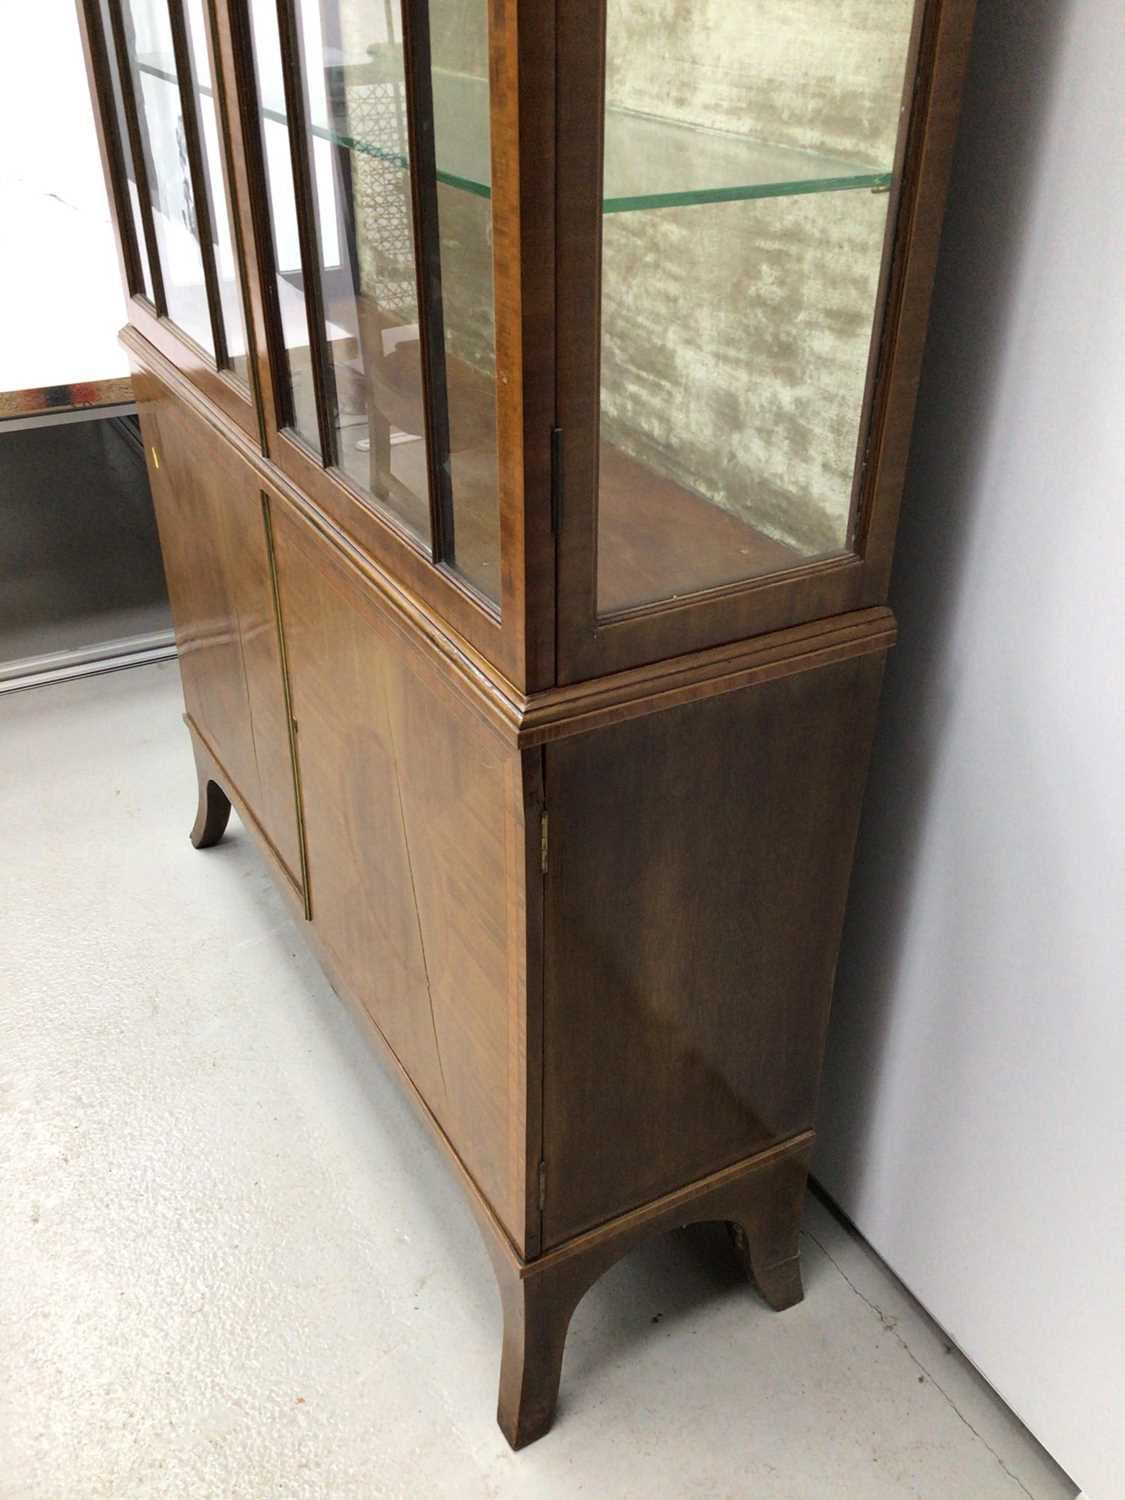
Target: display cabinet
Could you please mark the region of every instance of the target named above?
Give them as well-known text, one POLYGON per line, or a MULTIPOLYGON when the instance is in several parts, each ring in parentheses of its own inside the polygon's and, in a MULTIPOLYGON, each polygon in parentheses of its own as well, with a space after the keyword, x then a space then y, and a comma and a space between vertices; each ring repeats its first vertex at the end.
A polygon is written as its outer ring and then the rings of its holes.
POLYGON ((193 0, 79 0, 128 304, 127 330, 177 631, 188 726, 198 769, 197 846, 221 838, 232 803, 293 903, 336 988, 362 1016, 461 1179, 493 1262, 504 1308, 499 1423, 518 1447, 552 1422, 569 1315, 597 1276, 641 1237, 702 1218, 723 1220, 763 1297, 778 1309, 800 1298, 798 1232, 830 994, 883 661, 894 635, 888 579, 970 23, 968 0, 193 0))

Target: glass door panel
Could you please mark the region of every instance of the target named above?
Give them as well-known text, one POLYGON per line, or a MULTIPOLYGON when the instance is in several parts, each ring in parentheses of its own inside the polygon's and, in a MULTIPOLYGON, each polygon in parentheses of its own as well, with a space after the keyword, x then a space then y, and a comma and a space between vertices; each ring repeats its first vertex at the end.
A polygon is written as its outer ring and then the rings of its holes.
POLYGON ((191 49, 194 89, 198 104, 212 216, 220 303, 230 368, 243 385, 249 388, 249 361, 238 266, 225 187, 225 176, 217 110, 211 73, 204 0, 185 0, 186 22, 191 49))
POLYGON ((110 92, 106 107, 112 109, 115 136, 128 204, 128 226, 131 242, 125 257, 137 268, 130 276, 129 292, 142 294, 155 308, 156 297, 146 237, 147 232, 142 207, 144 200, 139 183, 122 88, 121 75, 107 0, 98 0, 98 27, 93 38, 93 47, 101 48, 110 92))
POLYGON ((335 466, 418 536, 429 541, 431 525, 418 303, 418 270, 412 226, 411 165, 401 7, 375 0, 298 0, 297 10, 305 68, 306 151, 315 192, 319 289, 325 345, 324 383, 330 426, 329 443, 335 466))
POLYGON ((281 318, 290 391, 288 420, 323 461, 495 604, 499 597, 499 543, 489 157, 488 36, 485 0, 433 0, 428 13, 413 5, 405 18, 399 0, 279 0, 252 0, 264 158, 269 182, 281 318), (282 66, 286 51, 301 59, 299 70, 282 66))
POLYGON ((602 209, 601 352, 597 604, 602 617, 846 553, 852 542, 852 502, 914 0, 707 0, 669 13, 661 0, 608 0, 602 209))
MULTIPOLYGON (((324 460, 313 372, 313 342, 305 297, 301 240, 279 24, 277 0, 248 0, 263 160, 269 206, 276 305, 286 376, 282 393, 282 424, 293 429, 318 457, 324 460)), ((334 197, 325 204, 327 222, 332 226, 336 218, 334 197)))
POLYGON ((137 109, 148 169, 154 223, 167 316, 214 359, 215 351, 211 317, 207 298, 194 187, 188 167, 184 123, 167 0, 122 0, 133 70, 137 109))
POLYGON ((217 364, 247 382, 246 335, 219 148, 202 5, 174 12, 180 25, 179 46, 168 0, 120 0, 120 14, 150 198, 156 262, 149 275, 163 296, 161 311, 217 364))
POLYGON ((485 0, 430 0, 431 80, 435 140, 436 199, 441 280, 446 398, 448 407, 452 516, 446 556, 453 566, 495 604, 499 602, 499 515, 496 426, 494 301, 493 297, 488 28, 485 0))

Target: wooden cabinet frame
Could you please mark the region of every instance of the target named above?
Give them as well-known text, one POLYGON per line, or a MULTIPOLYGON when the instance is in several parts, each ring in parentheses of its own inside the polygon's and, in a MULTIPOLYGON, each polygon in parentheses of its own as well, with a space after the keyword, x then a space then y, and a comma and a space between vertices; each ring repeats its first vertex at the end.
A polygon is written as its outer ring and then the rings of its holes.
MULTIPOLYGON (((401 0, 430 541, 423 543, 336 467, 316 203, 296 0, 262 0, 276 8, 319 449, 295 431, 248 0, 202 0, 246 329, 250 390, 233 377, 222 320, 209 204, 199 218, 215 360, 168 319, 148 171, 117 0, 78 0, 129 316, 126 329, 171 590, 198 781, 197 847, 216 843, 236 806, 334 982, 369 1027, 463 1183, 496 1271, 505 1318, 498 1420, 516 1448, 543 1435, 553 1417, 568 1319, 592 1281, 643 1236, 702 1219, 726 1219, 743 1263, 771 1308, 799 1300, 798 1230, 831 990, 883 664, 896 632, 887 594, 974 0, 918 0, 914 9, 893 172, 850 176, 848 186, 891 188, 845 550, 746 579, 597 616, 602 181, 606 0, 486 0, 490 116, 490 208, 499 535, 496 602, 457 571, 439 246, 427 0, 401 0)), ((188 169, 202 182, 204 152, 182 0, 170 0, 188 169)))

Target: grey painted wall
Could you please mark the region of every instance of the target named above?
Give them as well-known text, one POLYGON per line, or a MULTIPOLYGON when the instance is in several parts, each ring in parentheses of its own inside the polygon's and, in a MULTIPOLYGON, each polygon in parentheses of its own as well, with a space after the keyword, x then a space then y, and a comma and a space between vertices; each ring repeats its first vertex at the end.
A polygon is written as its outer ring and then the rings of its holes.
POLYGON ((842 1207, 1092 1500, 1118 1500, 1125 1491, 1125 620, 1125 29, 1120 0, 982 0, 892 592, 903 635, 891 659, 856 868, 829 1046, 816 1172, 842 1207))

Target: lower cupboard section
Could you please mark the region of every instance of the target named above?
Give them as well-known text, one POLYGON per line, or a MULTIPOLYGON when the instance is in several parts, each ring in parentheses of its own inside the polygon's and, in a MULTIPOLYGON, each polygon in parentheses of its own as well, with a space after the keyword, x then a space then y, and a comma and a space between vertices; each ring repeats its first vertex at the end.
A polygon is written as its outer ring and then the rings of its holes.
POLYGON ((833 973, 883 663, 894 623, 878 608, 523 699, 379 576, 377 569, 175 398, 141 373, 138 380, 201 795, 193 840, 200 848, 220 840, 233 801, 300 895, 314 945, 338 989, 369 1018, 453 1156, 497 1276, 504 1320, 498 1421, 515 1448, 543 1434, 553 1417, 569 1317, 589 1286, 640 1238, 704 1219, 730 1223, 736 1252, 771 1308, 800 1300, 799 1226, 833 973))
POLYGON ((229 446, 215 437, 208 424, 141 368, 134 366, 134 380, 175 630, 186 709, 194 726, 220 760, 231 787, 249 810, 295 888, 302 885, 302 864, 282 661, 260 484, 229 446))
POLYGON ((302 800, 312 921, 339 981, 370 1015, 518 1249, 531 1254, 537 1243, 538 1211, 528 1183, 538 1170, 538 1152, 528 1141, 526 1030, 527 984, 527 845, 522 754, 456 692, 383 607, 373 588, 282 502, 270 507, 302 800))
POLYGON ((550 817, 550 864, 545 901, 543 1154, 548 1167, 542 1240, 544 1249, 813 1128, 820 1063, 886 645, 877 644, 843 660, 807 667, 798 653, 785 675, 563 738, 545 747, 545 795, 550 817))

